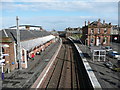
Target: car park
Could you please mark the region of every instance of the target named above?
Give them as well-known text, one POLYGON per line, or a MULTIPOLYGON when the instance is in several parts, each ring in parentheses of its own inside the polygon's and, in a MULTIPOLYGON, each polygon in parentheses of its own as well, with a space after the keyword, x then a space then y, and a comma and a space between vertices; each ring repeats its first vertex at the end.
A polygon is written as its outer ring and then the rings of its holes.
POLYGON ((112 58, 118 59, 119 61, 120 57, 120 54, 116 51, 111 51, 107 53, 107 57, 108 56, 112 58))
POLYGON ((104 46, 106 47, 101 47, 106 50, 106 52, 112 51, 112 47, 108 46, 104 46))
POLYGON ((106 65, 105 66, 113 71, 115 71, 119 72, 120 71, 120 67, 118 67, 111 62, 109 61, 106 62, 102 64, 106 65))

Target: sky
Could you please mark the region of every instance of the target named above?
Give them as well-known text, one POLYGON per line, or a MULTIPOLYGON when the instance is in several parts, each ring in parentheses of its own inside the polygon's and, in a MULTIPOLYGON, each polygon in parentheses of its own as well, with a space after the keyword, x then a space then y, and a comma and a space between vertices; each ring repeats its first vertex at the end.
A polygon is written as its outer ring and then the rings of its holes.
POLYGON ((68 27, 77 28, 75 27, 80 27, 84 26, 84 22, 86 21, 89 22, 87 21, 93 22, 91 21, 96 21, 100 18, 102 23, 104 19, 106 22, 107 23, 112 23, 113 25, 117 25, 118 23, 118 4, 119 0, 1 0, 0 4, 0 29, 3 29, 11 27, 16 25, 16 16, 20 17, 19 18, 19 24, 22 25, 38 25, 43 27, 43 29, 48 30, 53 30, 53 29, 61 31, 68 27))

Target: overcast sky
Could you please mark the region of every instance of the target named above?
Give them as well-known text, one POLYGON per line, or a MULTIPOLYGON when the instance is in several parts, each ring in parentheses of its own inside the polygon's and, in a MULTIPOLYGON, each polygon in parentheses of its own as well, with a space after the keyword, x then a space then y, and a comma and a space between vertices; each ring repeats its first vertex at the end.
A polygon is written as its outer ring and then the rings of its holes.
POLYGON ((87 21, 89 20, 90 22, 98 20, 100 18, 102 23, 104 19, 107 23, 118 24, 118 1, 120 0, 85 0, 87 1, 81 0, 2 0, 0 7, 1 5, 3 6, 0 8, 0 12, 2 13, 0 16, 0 29, 8 28, 12 26, 16 25, 16 16, 19 16, 19 24, 35 25, 39 25, 43 27, 44 29, 49 30, 54 30, 52 29, 59 30, 63 30, 68 27, 82 27, 84 24, 85 19, 87 21))

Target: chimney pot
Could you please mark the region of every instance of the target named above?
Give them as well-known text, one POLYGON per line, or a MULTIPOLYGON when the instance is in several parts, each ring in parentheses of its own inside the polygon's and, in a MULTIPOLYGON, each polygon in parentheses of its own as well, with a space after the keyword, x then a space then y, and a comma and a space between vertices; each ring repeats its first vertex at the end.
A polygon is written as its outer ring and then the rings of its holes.
POLYGON ((98 23, 99 22, 102 20, 98 19, 98 23))
POLYGON ((103 20, 103 25, 105 25, 105 20, 103 20))
POLYGON ((111 25, 111 23, 108 24, 111 25))

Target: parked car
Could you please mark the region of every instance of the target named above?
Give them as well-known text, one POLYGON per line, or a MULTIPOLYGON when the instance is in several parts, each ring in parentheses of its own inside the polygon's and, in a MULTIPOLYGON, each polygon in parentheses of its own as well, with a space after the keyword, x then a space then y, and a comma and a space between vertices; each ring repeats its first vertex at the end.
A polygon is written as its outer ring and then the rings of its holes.
POLYGON ((106 67, 114 71, 120 72, 118 71, 120 71, 120 67, 118 67, 111 62, 110 61, 106 61, 108 62, 103 63, 106 67))
POLYGON ((106 50, 106 52, 112 51, 112 47, 109 46, 106 46, 102 48, 106 50))
POLYGON ((111 51, 107 53, 107 57, 108 56, 112 58, 120 59, 120 54, 116 51, 111 51))

